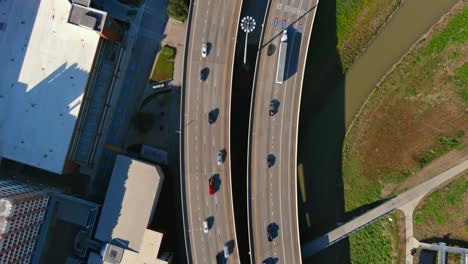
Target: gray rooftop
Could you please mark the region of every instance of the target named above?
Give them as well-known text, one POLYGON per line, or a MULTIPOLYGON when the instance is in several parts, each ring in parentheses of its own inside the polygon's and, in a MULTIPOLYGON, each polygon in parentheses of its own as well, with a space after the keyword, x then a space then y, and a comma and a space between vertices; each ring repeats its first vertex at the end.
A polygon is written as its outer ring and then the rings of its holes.
POLYGON ((71 24, 67 22, 72 6, 68 0, 57 0, 53 1, 43 0, 26 1, 22 0, 1 0, 0 5, 0 23, 4 23, 0 28, 0 63, 2 69, 0 75, 0 156, 56 173, 62 173, 86 86, 100 38, 95 32, 71 24))
POLYGON ((119 246, 125 245, 126 248, 137 252, 141 250, 147 228, 151 220, 160 192, 164 175, 162 171, 158 166, 139 161, 119 154, 116 159, 109 185, 96 232, 95 238, 105 242, 115 243, 119 246))

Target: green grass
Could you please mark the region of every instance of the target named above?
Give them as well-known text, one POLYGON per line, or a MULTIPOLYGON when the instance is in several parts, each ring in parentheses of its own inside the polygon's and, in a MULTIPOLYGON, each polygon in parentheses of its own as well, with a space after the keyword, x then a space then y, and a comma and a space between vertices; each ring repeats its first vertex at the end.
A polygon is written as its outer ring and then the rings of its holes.
POLYGON ((420 207, 417 208, 415 212, 415 224, 421 224, 430 225, 433 223, 437 225, 443 225, 453 217, 450 215, 449 210, 458 214, 463 211, 463 198, 468 192, 468 182, 466 176, 455 180, 447 186, 437 190, 430 194, 420 207))
POLYGON ((358 54, 365 48, 384 23, 397 7, 401 0, 338 0, 336 3, 336 16, 338 44, 337 46, 344 70, 349 68, 358 54))
POLYGON ((455 149, 460 146, 466 133, 462 129, 454 135, 450 137, 440 137, 437 144, 435 146, 421 156, 418 161, 421 168, 425 167, 429 164, 435 159, 449 152, 450 151, 455 149))
POLYGON ((458 91, 460 95, 464 100, 465 104, 468 104, 468 63, 464 63, 464 65, 457 69, 454 78, 455 82, 457 85, 458 91))
MULTIPOLYGON (((392 241, 388 236, 397 241, 398 241, 398 228, 396 218, 396 214, 394 213, 366 227, 351 235, 349 238, 350 243, 351 263, 356 264, 366 264, 371 263, 376 264, 380 264, 392 263, 392 259, 391 255, 392 249, 392 241), (388 217, 393 218, 393 222, 389 222, 388 217), (383 234, 385 233, 389 236, 383 234)), ((394 243, 395 247, 396 243, 394 243)))
POLYGON ((158 82, 166 81, 168 80, 172 80, 173 76, 173 72, 174 64, 172 60, 174 59, 176 50, 170 46, 166 45, 161 50, 158 57, 157 61, 150 79, 153 81, 158 82))
POLYGON ((433 37, 429 44, 421 50, 422 55, 433 54, 438 54, 442 52, 449 44, 461 44, 465 43, 468 39, 468 32, 466 29, 466 25, 468 25, 468 8, 465 7, 461 13, 454 17, 443 31, 433 37))

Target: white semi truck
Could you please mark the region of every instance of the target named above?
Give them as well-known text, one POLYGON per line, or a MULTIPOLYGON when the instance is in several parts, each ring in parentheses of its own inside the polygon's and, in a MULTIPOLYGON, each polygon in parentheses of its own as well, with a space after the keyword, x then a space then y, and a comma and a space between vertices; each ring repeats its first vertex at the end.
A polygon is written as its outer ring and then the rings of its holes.
POLYGON ((285 66, 286 62, 287 48, 287 42, 288 38, 287 35, 287 31, 286 28, 283 32, 280 43, 279 50, 278 60, 277 64, 276 83, 278 84, 282 84, 284 79, 285 66))

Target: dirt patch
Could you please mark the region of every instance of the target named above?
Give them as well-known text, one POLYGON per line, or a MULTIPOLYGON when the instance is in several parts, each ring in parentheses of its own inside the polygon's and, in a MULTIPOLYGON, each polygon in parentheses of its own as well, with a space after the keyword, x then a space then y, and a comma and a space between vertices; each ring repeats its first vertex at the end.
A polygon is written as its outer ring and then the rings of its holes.
MULTIPOLYGON (((391 183, 384 185, 382 192, 382 196, 386 197, 397 194, 397 193, 401 193, 417 185, 422 182, 424 182, 436 175, 468 159, 468 148, 463 150, 455 150, 439 158, 431 163, 431 164, 424 168, 413 176, 409 177, 398 183, 391 183)), ((465 140, 464 144, 468 144, 468 140, 465 140)))

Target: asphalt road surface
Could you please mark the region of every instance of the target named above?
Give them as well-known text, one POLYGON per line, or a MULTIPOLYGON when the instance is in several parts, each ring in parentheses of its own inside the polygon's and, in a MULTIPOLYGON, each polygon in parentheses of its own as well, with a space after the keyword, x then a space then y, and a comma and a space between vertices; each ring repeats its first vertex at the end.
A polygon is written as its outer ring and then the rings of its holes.
POLYGON ((188 245, 190 249, 188 258, 194 263, 216 263, 217 257, 222 259, 224 255, 223 250, 227 244, 229 251, 228 263, 239 263, 239 257, 236 238, 231 188, 230 149, 230 102, 233 64, 236 38, 241 4, 240 0, 223 1, 213 0, 194 0, 192 7, 192 18, 186 58, 187 63, 185 74, 186 84, 184 101, 183 156, 184 168, 183 177, 185 189, 186 220, 188 227, 188 245), (218 173, 215 183, 215 194, 209 195, 209 178, 218 173), (225 151, 226 157, 221 166, 217 164, 217 153, 221 150, 225 151), (216 109, 218 113, 214 118, 215 122, 209 125, 208 118, 209 112, 216 109), (203 59, 201 51, 203 43, 208 45, 208 55, 203 59), (209 229, 208 233, 204 233, 203 221, 208 219, 209 229))
POLYGON ((312 27, 318 0, 271 0, 265 21, 260 53, 258 59, 252 101, 251 124, 249 152, 249 237, 252 263, 260 263, 266 260, 270 263, 301 263, 301 256, 297 216, 297 189, 296 178, 298 117, 305 61, 312 27), (280 39, 284 27, 288 29, 288 47, 283 84, 275 84, 280 39), (270 103, 274 98, 280 101, 278 112, 273 116, 268 115, 270 103), (270 153, 276 156, 275 164, 269 169, 267 165, 267 157, 270 153), (268 225, 272 229, 273 239, 268 241, 268 225), (269 44, 274 45, 272 54, 268 54, 269 44))

